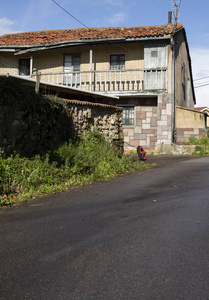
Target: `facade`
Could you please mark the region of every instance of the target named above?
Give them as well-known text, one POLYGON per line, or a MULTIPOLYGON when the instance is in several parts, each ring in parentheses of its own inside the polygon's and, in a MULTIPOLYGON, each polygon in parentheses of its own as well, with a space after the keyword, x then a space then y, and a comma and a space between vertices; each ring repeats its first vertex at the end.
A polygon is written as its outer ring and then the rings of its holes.
POLYGON ((207 114, 207 128, 209 131, 209 108, 207 107, 195 107, 195 111, 196 110, 203 113, 207 114))
POLYGON ((179 144, 183 142, 189 141, 189 138, 193 136, 196 137, 200 138, 205 134, 207 133, 207 115, 205 112, 201 112, 195 109, 191 109, 183 107, 177 106, 176 109, 175 133, 175 142, 179 144))
POLYGON ((175 139, 175 120, 176 106, 194 109, 195 99, 189 51, 185 30, 183 24, 167 24, 169 25, 138 27, 102 28, 55 30, 10 34, 0 36, 0 75, 11 75, 36 81, 38 76, 42 84, 62 87, 66 89, 89 92, 96 95, 104 95, 101 103, 123 107, 123 126, 125 145, 125 149, 130 150, 140 145, 149 151, 154 151, 163 144, 169 147, 175 139))

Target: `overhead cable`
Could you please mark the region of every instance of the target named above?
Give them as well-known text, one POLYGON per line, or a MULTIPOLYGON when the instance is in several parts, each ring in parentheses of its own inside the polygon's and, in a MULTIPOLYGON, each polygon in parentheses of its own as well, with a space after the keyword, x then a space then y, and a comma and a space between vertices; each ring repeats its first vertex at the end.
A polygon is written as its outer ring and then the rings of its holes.
POLYGON ((54 0, 51 0, 64 11, 74 19, 78 22, 85 27, 89 29, 89 27, 83 23, 71 14, 58 3, 54 0))
MULTIPOLYGON (((64 8, 58 3, 54 0, 51 0, 64 11, 74 19, 86 28, 90 30, 93 30, 90 28, 78 19, 71 14, 64 8)), ((109 43, 114 45, 118 47, 126 50, 129 51, 129 49, 122 46, 114 43, 115 42, 109 41, 108 41, 109 43)))
POLYGON ((205 86, 209 86, 209 83, 201 85, 194 87, 195 88, 204 87, 205 86))

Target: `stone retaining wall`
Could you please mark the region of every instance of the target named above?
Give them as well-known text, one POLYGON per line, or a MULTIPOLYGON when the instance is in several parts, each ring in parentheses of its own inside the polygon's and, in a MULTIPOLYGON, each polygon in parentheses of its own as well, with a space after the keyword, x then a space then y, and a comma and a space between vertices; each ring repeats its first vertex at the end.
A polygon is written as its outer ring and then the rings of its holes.
POLYGON ((48 150, 61 144, 78 134, 84 133, 87 130, 97 130, 104 135, 105 139, 118 147, 121 154, 123 150, 122 109, 111 106, 71 100, 66 101, 66 105, 49 100, 38 95, 34 95, 35 100, 28 101, 16 99, 8 100, 2 99, 0 94, 0 149, 1 153, 9 154, 15 151, 23 156, 30 156, 38 153, 43 154, 48 150))
POLYGON ((65 100, 71 116, 74 130, 79 134, 83 133, 87 130, 92 130, 98 131, 104 136, 106 140, 112 144, 116 145, 118 149, 121 154, 123 153, 123 145, 124 143, 122 121, 122 108, 117 107, 103 104, 93 103, 81 101, 73 100, 69 100, 65 100))

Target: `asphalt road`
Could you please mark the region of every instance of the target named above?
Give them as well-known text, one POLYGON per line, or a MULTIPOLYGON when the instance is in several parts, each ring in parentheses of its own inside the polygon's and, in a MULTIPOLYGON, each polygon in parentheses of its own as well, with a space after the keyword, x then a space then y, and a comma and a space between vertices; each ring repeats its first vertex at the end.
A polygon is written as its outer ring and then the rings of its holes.
POLYGON ((61 299, 78 300, 103 299, 112 300, 116 299, 131 300, 135 299, 144 300, 167 300, 171 299, 200 300, 209 299, 209 158, 171 158, 166 161, 165 157, 158 158, 160 167, 147 171, 134 173, 119 177, 108 182, 101 182, 66 192, 44 197, 16 207, 2 210, 0 214, 0 235, 1 239, 0 258, 0 299, 41 299, 46 300, 61 299))

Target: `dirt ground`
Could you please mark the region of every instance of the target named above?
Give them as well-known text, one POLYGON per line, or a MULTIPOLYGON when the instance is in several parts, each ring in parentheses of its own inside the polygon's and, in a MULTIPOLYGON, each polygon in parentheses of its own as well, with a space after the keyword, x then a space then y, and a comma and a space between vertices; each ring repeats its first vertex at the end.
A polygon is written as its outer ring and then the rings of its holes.
MULTIPOLYGON (((191 159, 195 159, 199 157, 198 156, 180 155, 147 155, 147 160, 144 162, 150 164, 156 163, 158 168, 159 167, 164 165, 168 165, 183 161, 191 159)), ((135 161, 139 161, 139 158, 137 154, 133 156, 133 160, 135 161)))

